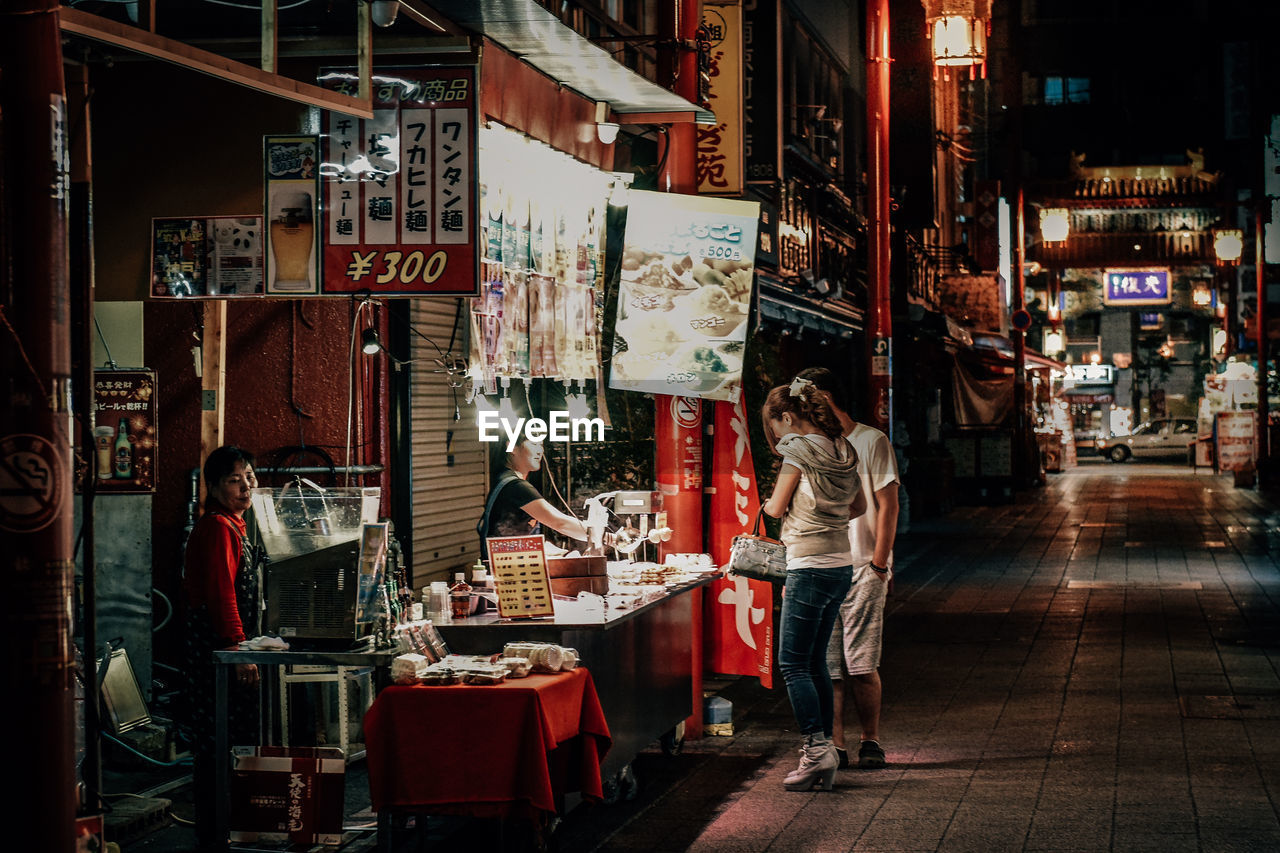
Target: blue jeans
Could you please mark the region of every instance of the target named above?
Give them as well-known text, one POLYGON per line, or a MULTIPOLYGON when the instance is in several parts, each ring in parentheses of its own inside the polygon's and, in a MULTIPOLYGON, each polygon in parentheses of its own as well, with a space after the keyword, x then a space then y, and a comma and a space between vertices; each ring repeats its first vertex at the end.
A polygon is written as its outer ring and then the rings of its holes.
POLYGON ((789 570, 784 590, 780 632, 779 665, 801 733, 807 735, 821 732, 829 737, 832 733, 833 715, 833 688, 825 660, 827 645, 839 615, 839 608, 851 586, 852 566, 830 568, 805 568, 789 570))

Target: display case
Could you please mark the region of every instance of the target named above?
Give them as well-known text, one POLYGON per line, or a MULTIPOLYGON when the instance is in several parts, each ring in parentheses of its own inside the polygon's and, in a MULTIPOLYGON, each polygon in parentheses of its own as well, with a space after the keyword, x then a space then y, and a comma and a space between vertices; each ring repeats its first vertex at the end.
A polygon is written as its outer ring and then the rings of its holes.
POLYGON ((258 532, 269 558, 278 560, 307 554, 361 538, 363 524, 376 522, 380 498, 380 487, 341 487, 323 488, 305 479, 299 478, 279 488, 257 488, 252 491, 252 504, 258 532))

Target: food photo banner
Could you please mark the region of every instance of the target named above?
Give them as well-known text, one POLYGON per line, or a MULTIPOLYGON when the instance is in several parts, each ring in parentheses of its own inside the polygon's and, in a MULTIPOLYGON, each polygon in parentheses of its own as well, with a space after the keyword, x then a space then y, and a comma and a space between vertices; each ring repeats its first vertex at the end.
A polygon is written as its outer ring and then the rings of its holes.
POLYGON ((754 262, 760 206, 757 202, 665 193, 634 191, 630 192, 609 386, 616 389, 736 402, 741 390, 741 377, 754 275, 754 262))
MULTIPOLYGON (((476 70, 474 65, 379 69, 374 72, 374 117, 366 120, 327 111, 320 172, 324 190, 324 294, 335 295, 363 292, 385 296, 437 295, 475 296, 479 293, 476 70)), ((326 88, 354 95, 359 87, 355 69, 332 69, 322 72, 318 81, 326 88)))

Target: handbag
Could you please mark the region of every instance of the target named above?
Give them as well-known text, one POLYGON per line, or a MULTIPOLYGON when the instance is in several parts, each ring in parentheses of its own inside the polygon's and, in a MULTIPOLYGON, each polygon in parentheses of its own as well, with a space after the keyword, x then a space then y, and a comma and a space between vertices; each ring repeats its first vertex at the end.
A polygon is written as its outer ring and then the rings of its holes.
POLYGON ((729 573, 772 583, 784 583, 787 575, 786 566, 786 548, 782 542, 760 535, 760 527, 762 519, 762 509, 757 514, 752 533, 738 535, 733 538, 728 566, 729 573))

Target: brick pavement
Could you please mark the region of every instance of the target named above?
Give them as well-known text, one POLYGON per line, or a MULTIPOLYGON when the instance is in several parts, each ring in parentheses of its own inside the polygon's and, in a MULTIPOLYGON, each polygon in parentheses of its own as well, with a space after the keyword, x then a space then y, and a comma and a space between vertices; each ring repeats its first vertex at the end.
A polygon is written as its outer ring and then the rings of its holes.
POLYGON ((785 793, 781 779, 796 763, 797 736, 783 690, 763 691, 752 678, 726 685, 735 706, 736 736, 687 742, 681 756, 642 755, 635 764, 644 785, 636 801, 578 811, 567 818, 558 836, 560 853, 583 851, 1135 851, 1280 851, 1280 573, 1273 555, 1280 550, 1280 505, 1252 491, 1235 489, 1229 479, 1174 466, 1112 465, 1090 460, 1009 506, 959 509, 944 519, 917 523, 900 541, 897 583, 887 616, 882 732, 891 766, 881 771, 841 771, 834 793, 785 793))

